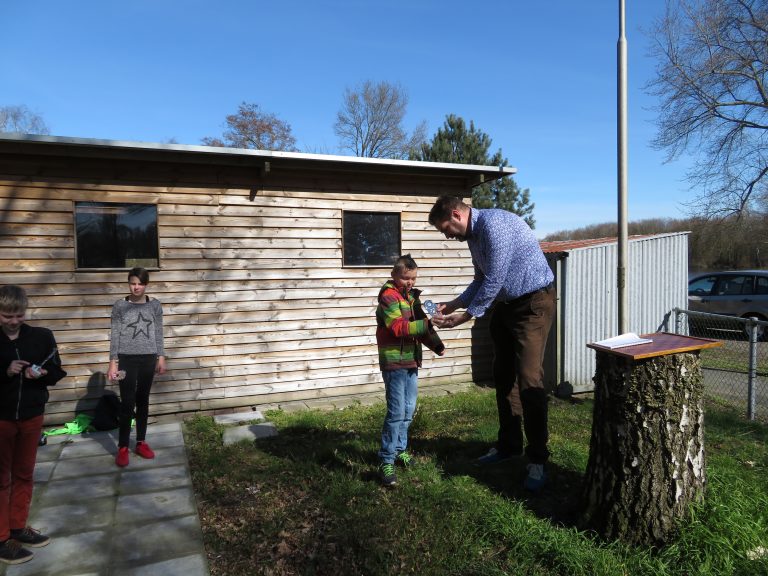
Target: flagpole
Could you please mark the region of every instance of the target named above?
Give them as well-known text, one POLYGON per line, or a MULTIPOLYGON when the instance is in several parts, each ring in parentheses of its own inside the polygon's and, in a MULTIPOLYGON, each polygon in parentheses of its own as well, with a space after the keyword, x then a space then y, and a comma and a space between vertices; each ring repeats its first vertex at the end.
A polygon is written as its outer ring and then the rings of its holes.
POLYGON ((617 163, 618 173, 618 244, 617 273, 618 315, 618 333, 622 334, 629 331, 629 304, 627 280, 626 274, 628 247, 627 201, 628 203, 627 168, 627 45, 625 34, 625 0, 619 0, 619 38, 617 44, 618 76, 617 80, 618 104, 618 118, 617 145, 618 159, 617 163))

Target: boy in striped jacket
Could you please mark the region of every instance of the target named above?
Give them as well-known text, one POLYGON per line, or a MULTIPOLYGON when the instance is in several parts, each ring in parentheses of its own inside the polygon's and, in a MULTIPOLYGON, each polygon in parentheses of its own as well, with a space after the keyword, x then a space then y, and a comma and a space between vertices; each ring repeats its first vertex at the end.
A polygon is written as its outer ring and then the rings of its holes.
POLYGON ((396 485, 395 461, 407 466, 411 458, 407 451, 408 429, 416 409, 418 369, 421 365, 422 355, 421 344, 425 345, 441 357, 444 353, 445 347, 422 309, 419 299, 420 291, 414 288, 417 277, 417 266, 411 255, 407 254, 398 258, 391 273, 391 280, 387 281, 379 292, 376 314, 377 324, 376 334, 380 367, 385 385, 387 410, 382 431, 381 449, 378 454, 381 463, 379 468, 382 484, 389 487, 396 485))

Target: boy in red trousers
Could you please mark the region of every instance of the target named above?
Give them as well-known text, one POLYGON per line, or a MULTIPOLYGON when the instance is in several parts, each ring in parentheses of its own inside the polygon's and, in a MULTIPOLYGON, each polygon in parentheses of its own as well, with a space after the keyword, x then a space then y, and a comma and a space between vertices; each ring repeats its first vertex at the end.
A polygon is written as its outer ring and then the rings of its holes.
POLYGON ((46 328, 30 326, 24 323, 28 297, 21 287, 9 285, 0 287, 0 563, 18 564, 32 560, 33 554, 27 547, 41 547, 49 544, 50 538, 26 525, 33 491, 33 478, 37 449, 42 430, 45 406, 49 396, 47 387, 55 384, 67 374, 62 369, 53 333, 46 328))

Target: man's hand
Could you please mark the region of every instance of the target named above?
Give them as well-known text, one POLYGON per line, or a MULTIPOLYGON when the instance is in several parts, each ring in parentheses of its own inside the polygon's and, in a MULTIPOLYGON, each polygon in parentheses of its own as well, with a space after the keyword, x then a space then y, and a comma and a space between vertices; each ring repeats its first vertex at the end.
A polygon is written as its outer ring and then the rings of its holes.
POLYGON ((432 318, 432 323, 439 328, 453 328, 462 324, 470 320, 473 317, 465 311, 461 312, 456 312, 441 316, 436 316, 432 318))
POLYGON ((447 315, 451 314, 457 310, 462 305, 458 299, 455 299, 451 301, 446 303, 437 303, 437 309, 438 315, 447 315))

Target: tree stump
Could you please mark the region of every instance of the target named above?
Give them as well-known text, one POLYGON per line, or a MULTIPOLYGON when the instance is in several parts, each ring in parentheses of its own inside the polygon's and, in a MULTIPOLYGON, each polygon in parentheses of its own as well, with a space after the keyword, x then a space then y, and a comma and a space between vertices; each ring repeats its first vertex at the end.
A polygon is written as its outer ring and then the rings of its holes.
POLYGON ((585 478, 583 527, 592 529, 605 539, 617 539, 632 545, 663 545, 675 534, 678 521, 687 515, 690 504, 703 498, 705 483, 705 456, 703 432, 703 381, 698 352, 677 353, 634 359, 597 349, 595 384, 595 400, 589 459, 585 478))

